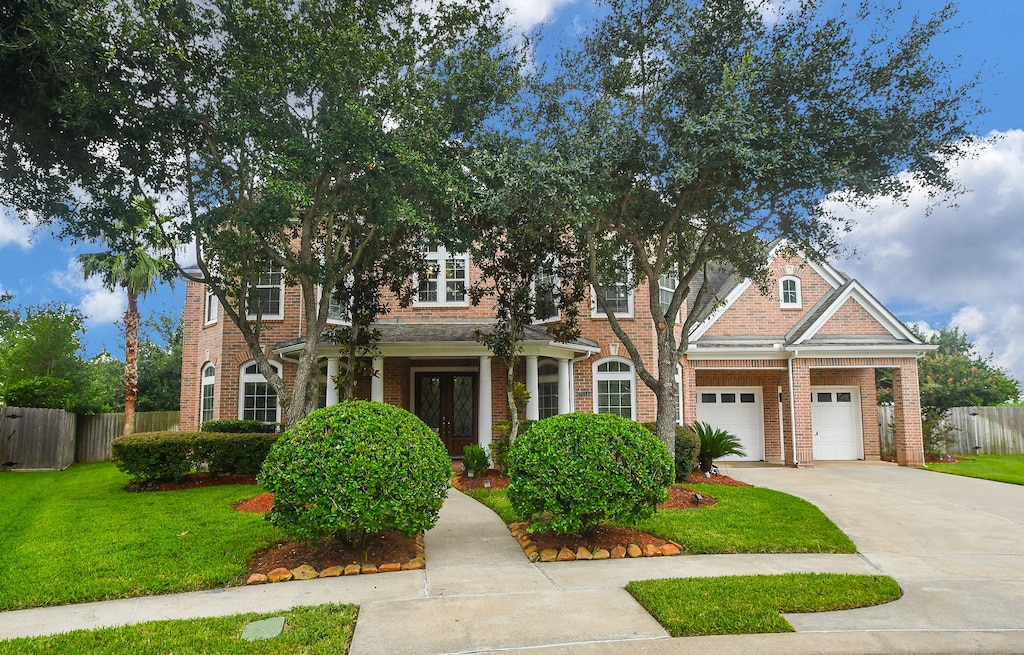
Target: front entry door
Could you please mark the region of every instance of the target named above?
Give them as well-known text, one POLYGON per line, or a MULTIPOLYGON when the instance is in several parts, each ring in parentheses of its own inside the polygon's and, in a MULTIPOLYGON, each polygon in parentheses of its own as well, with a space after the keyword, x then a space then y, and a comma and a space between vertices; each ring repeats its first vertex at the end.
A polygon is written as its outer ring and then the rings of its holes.
POLYGON ((464 447, 477 442, 476 427, 477 423, 476 408, 476 373, 416 373, 416 405, 417 415, 438 434, 452 457, 462 457, 464 447))

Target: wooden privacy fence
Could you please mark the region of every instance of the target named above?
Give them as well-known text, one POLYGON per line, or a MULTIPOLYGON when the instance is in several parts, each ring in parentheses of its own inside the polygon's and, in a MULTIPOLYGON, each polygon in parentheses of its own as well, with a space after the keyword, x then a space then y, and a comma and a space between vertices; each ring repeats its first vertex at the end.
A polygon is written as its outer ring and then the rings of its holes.
MULTIPOLYGON (((124 414, 84 415, 80 416, 58 409, 0 407, 0 470, 62 470, 76 462, 95 462, 111 460, 111 441, 122 433, 124 414)), ((174 431, 179 430, 179 412, 147 412, 135 414, 135 432, 174 431)))
MULTIPOLYGON (((111 441, 122 433, 124 418, 124 413, 79 416, 76 435, 75 462, 92 462, 107 461, 111 459, 111 441)), ((135 413, 134 432, 179 431, 180 413, 176 411, 135 413)))
POLYGON ((0 470, 30 470, 63 469, 75 462, 75 445, 76 415, 57 409, 0 407, 0 470))
MULTIPOLYGON (((957 455, 986 454, 1024 454, 1024 407, 964 407, 951 409, 948 421, 957 440, 949 447, 950 454, 957 455)), ((894 452, 895 448, 892 427, 892 407, 878 407, 878 412, 882 452, 894 452)))

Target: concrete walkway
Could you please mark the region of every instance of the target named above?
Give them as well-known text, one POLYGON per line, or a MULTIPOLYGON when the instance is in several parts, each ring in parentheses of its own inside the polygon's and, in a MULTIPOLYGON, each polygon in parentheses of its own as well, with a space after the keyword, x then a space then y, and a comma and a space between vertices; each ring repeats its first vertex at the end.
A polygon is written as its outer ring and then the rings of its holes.
POLYGON ((1024 488, 956 479, 931 473, 861 463, 854 466, 796 470, 774 467, 730 469, 732 476, 806 497, 829 514, 860 545, 863 555, 726 555, 530 564, 502 522, 485 507, 453 490, 436 527, 425 535, 426 570, 287 583, 0 613, 0 639, 165 619, 280 611, 299 605, 349 602, 361 606, 350 654, 432 654, 525 651, 540 653, 746 653, 769 652, 812 653, 1023 652, 1024 644, 1024 500, 1024 488), (879 608, 787 617, 799 633, 673 639, 623 590, 626 581, 641 579, 805 571, 875 573, 880 570, 896 577, 907 592, 903 600, 879 608))

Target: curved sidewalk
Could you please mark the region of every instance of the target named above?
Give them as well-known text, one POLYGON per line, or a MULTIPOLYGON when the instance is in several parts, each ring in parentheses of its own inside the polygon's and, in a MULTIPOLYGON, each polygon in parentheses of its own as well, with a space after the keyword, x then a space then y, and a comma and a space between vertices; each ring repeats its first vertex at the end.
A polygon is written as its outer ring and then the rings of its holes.
MULTIPOLYGON (((1020 652, 1024 635, 1012 628, 950 632, 932 629, 896 630, 871 628, 871 617, 847 621, 846 617, 871 610, 788 617, 801 632, 796 634, 731 636, 673 639, 622 589, 627 581, 652 578, 817 571, 873 574, 886 567, 859 555, 725 555, 530 564, 500 519, 484 506, 452 490, 436 527, 425 534, 426 570, 285 583, 0 613, 0 639, 155 620, 286 610, 292 606, 350 602, 361 606, 350 655, 472 653, 520 650, 541 653, 708 653, 790 652, 795 653, 884 652, 1020 652), (797 625, 802 618, 820 621, 814 625, 797 625)), ((768 468, 731 470, 733 476, 774 488, 807 483, 811 489, 829 482, 815 471, 768 468)), ((897 622, 910 605, 899 602, 875 609, 897 622)), ((840 517, 837 521, 861 545, 863 537, 840 517)), ((888 493, 889 501, 902 500, 900 494, 888 493)), ((828 488, 815 491, 828 498, 828 488)), ((826 503, 819 505, 832 516, 826 503)))

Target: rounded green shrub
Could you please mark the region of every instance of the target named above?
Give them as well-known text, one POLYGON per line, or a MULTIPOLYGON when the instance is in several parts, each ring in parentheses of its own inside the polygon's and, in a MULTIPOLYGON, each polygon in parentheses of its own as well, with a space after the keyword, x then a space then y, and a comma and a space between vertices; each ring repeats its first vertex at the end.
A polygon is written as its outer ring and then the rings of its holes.
POLYGON ((475 444, 471 444, 464 447, 463 456, 463 465, 466 471, 472 472, 474 474, 484 474, 488 469, 490 463, 487 453, 481 446, 475 444))
MULTIPOLYGON (((675 431, 675 476, 676 482, 682 482, 686 480, 691 472, 697 465, 701 442, 692 425, 677 425, 675 431)), ((653 433, 657 435, 656 423, 650 422, 642 424, 653 433)))
POLYGON ((653 515, 657 505, 667 499, 666 487, 672 483, 672 459, 664 445, 655 435, 636 422, 611 414, 566 414, 548 418, 536 423, 513 443, 509 455, 509 499, 515 512, 533 522, 535 529, 550 529, 562 534, 583 532, 606 520, 629 524, 653 515))
POLYGON ((370 534, 394 529, 409 537, 435 525, 446 496, 451 473, 451 461, 441 440, 425 423, 409 412, 387 404, 363 401, 349 401, 313 412, 282 435, 270 450, 259 478, 260 483, 275 496, 269 519, 291 538, 311 540, 321 537, 341 537, 360 542, 370 534))

